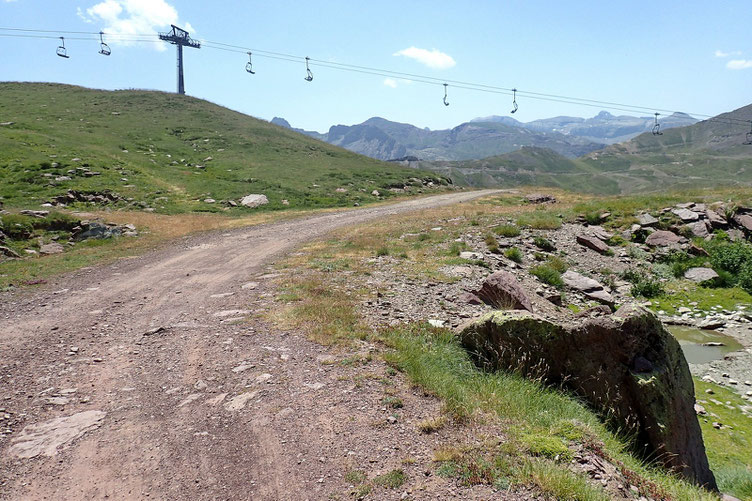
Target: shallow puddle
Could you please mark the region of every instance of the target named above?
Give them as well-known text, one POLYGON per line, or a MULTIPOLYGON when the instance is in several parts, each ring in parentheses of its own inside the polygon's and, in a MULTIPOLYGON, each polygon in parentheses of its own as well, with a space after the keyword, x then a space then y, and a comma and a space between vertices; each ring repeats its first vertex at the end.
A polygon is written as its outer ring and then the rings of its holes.
POLYGON ((667 326, 670 333, 679 341, 687 361, 692 364, 701 364, 710 362, 714 360, 722 359, 724 355, 730 352, 742 349, 742 345, 732 337, 713 331, 684 326, 667 326), (722 343, 724 346, 705 346, 704 343, 722 343))

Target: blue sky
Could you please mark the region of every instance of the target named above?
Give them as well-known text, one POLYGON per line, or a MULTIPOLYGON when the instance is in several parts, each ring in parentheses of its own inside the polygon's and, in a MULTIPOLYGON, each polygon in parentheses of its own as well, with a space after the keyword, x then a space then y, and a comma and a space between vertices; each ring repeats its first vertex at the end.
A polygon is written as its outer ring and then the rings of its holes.
MULTIPOLYGON (((660 2, 508 1, 308 1, 241 2, 193 0, 0 0, 0 27, 117 33, 154 33, 174 23, 189 27, 196 38, 312 58, 504 87, 712 115, 752 103, 752 43, 749 34, 749 3, 733 0, 711 3, 697 0, 660 2)), ((449 87, 449 107, 442 105, 443 87, 313 66, 314 81, 306 83, 304 61, 288 62, 254 56, 255 76, 244 72, 247 55, 205 48, 186 50, 186 93, 265 119, 281 115, 297 127, 325 131, 330 125, 358 123, 374 115, 433 129, 451 127, 478 116, 510 113, 511 97, 449 87)), ((70 59, 55 57, 56 40, 0 37, 0 80, 51 81, 108 89, 141 88, 175 91, 175 49, 152 43, 125 45, 116 42, 108 37, 113 53, 109 58, 98 55, 96 42, 67 40, 70 59)), ((520 108, 514 118, 524 121, 560 115, 593 116, 599 108, 518 98, 520 108)))

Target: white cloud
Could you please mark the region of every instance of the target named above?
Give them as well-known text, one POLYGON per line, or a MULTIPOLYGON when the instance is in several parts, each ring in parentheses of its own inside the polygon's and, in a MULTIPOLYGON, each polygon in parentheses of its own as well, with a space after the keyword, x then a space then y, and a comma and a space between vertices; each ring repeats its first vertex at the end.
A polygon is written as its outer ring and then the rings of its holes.
POLYGON ((397 86, 397 81, 391 78, 385 78, 383 82, 384 85, 392 88, 396 88, 397 86))
MULTIPOLYGON (((141 35, 145 34, 154 35, 160 31, 167 31, 171 24, 180 25, 190 32, 192 28, 190 24, 180 20, 176 9, 164 0, 104 0, 84 10, 78 8, 77 12, 78 16, 88 23, 95 23, 101 25, 108 44, 134 45, 136 42, 119 40, 119 37, 141 35)), ((166 44, 148 44, 153 46, 158 50, 166 50, 166 44)))
POLYGON ((431 68, 438 69, 447 69, 455 66, 456 62, 451 56, 436 49, 430 50, 418 48, 413 46, 399 51, 393 54, 395 56, 403 56, 417 61, 431 68))
POLYGON ((752 60, 739 59, 737 60, 731 60, 727 62, 726 66, 728 69, 737 70, 752 68, 752 60))
POLYGON ((741 51, 733 51, 727 52, 720 50, 716 50, 714 54, 716 58, 727 58, 733 56, 739 56, 742 54, 741 51))

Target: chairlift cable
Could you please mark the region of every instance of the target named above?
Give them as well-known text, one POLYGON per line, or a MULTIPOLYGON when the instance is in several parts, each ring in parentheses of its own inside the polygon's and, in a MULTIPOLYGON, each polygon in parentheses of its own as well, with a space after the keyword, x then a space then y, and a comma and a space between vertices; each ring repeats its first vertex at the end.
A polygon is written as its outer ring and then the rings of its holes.
MULTIPOLYGON (((669 113, 677 113, 677 111, 665 109, 578 97, 522 90, 456 80, 449 80, 423 75, 322 60, 306 57, 307 74, 311 70, 307 62, 314 62, 319 66, 346 71, 392 77, 405 78, 421 83, 438 85, 451 84, 457 88, 513 96, 513 105, 516 101, 516 94, 526 97, 539 100, 621 111, 629 113, 641 113, 647 111, 669 113)), ((95 40, 98 35, 102 43, 101 36, 105 32, 47 30, 0 27, 0 31, 9 31, 15 33, 0 33, 0 37, 35 38, 55 39, 61 37, 44 34, 93 35, 95 40)), ((301 57, 290 54, 249 48, 222 42, 207 40, 203 43, 215 45, 213 48, 221 50, 241 49, 246 53, 251 51, 258 56, 299 63, 301 57)), ((106 34, 113 39, 122 42, 145 43, 163 43, 153 34, 120 34, 106 34)), ((748 124, 748 120, 729 117, 717 118, 712 115, 696 113, 682 112, 696 118, 704 118, 709 121, 731 125, 748 124)), ((78 37, 68 37, 68 40, 92 40, 92 38, 78 37)))

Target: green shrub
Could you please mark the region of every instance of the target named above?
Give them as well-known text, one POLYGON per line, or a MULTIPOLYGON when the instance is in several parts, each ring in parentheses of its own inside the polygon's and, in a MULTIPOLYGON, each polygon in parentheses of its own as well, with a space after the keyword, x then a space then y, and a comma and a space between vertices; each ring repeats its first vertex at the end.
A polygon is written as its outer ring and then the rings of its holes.
POLYGON ((633 284, 640 280, 642 275, 638 272, 632 269, 625 269, 621 274, 621 278, 633 284))
POLYGON ((568 268, 568 264, 564 260, 557 256, 553 256, 548 259, 547 264, 552 268, 558 272, 562 273, 566 272, 568 268))
POLYGON ((518 263, 522 263, 523 256, 522 252, 516 247, 512 247, 507 249, 504 253, 505 257, 506 257, 514 262, 518 263))
POLYGON ((588 211, 583 215, 586 222, 590 225, 596 225, 600 224, 601 220, 600 214, 602 214, 598 211, 588 211))
POLYGON ((561 219, 555 215, 550 213, 540 211, 542 212, 532 212, 523 214, 517 218, 517 224, 522 227, 527 227, 535 229, 539 229, 552 230, 560 228, 562 224, 561 219))
POLYGON ((748 293, 752 294, 752 262, 748 262, 745 266, 740 272, 738 276, 738 286, 748 293))
POLYGON ((497 240, 494 236, 489 234, 485 238, 485 242, 487 246, 489 251, 493 253, 499 253, 500 251, 497 240))
MULTIPOLYGON (((722 270, 717 270, 718 277, 714 279, 705 281, 699 284, 704 287, 715 288, 730 288, 735 286, 737 281, 735 276, 729 272, 722 270)), ((741 277, 744 273, 744 269, 740 274, 739 280, 741 280, 741 277)))
POLYGON ((373 480, 374 484, 381 486, 385 488, 394 489, 398 488, 404 484, 406 480, 406 476, 403 470, 399 469, 395 469, 385 474, 378 476, 373 480))
POLYGON ((709 250, 712 265, 714 269, 721 269, 736 274, 748 263, 752 263, 752 245, 742 241, 732 242, 732 243, 716 245, 711 246, 709 250))
POLYGON ((634 283, 630 293, 635 297, 639 297, 652 298, 664 295, 665 291, 662 284, 658 281, 641 274, 640 278, 634 283))
POLYGON ((542 250, 549 252, 553 252, 556 248, 554 244, 545 238, 537 235, 534 239, 534 244, 542 250))
POLYGON ((547 264, 543 264, 532 267, 529 272, 536 277, 542 282, 557 287, 563 287, 563 281, 559 272, 555 269, 547 264))
POLYGON ((459 255, 462 251, 467 249, 467 245, 463 242, 452 242, 447 252, 448 256, 459 256, 459 255))
POLYGON ((518 226, 510 224, 503 224, 505 225, 500 225, 494 228, 494 232, 501 236, 506 237, 516 237, 520 235, 520 230, 518 226))
POLYGON ((5 214, 0 219, 1 223, 0 226, 8 237, 13 240, 24 240, 30 238, 34 229, 32 217, 15 214, 5 214))
POLYGON ((388 256, 390 253, 390 251, 388 247, 380 247, 376 252, 376 256, 379 257, 384 256, 388 256))
POLYGON ((79 225, 81 221, 65 213, 53 212, 46 217, 38 219, 33 222, 34 228, 43 229, 50 231, 70 231, 75 227, 79 225))

